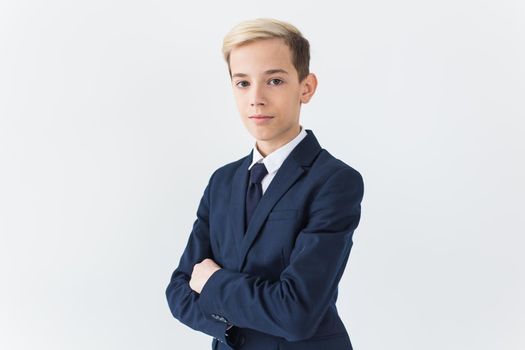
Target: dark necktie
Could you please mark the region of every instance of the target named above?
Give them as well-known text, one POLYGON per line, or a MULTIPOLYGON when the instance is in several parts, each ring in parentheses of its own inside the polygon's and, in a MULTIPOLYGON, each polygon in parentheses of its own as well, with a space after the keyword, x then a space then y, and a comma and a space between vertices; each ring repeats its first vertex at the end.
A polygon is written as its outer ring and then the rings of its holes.
POLYGON ((257 163, 252 166, 249 172, 250 172, 250 177, 247 191, 246 196, 246 207, 245 226, 247 230, 249 223, 251 218, 259 201, 262 196, 262 187, 261 182, 264 177, 268 172, 264 164, 265 163, 257 163))

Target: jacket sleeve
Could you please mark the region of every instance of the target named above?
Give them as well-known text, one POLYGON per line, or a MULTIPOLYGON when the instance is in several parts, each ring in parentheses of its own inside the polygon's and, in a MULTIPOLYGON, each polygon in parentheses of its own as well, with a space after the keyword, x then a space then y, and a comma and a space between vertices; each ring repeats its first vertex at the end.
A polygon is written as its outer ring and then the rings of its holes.
POLYGON ((284 338, 289 341, 295 341, 307 339, 314 335, 322 318, 335 294, 347 262, 352 244, 353 233, 359 223, 364 186, 362 176, 352 168, 347 167, 334 172, 320 189, 310 206, 308 221, 297 237, 290 258, 289 264, 282 272, 278 281, 270 281, 254 275, 223 269, 216 271, 208 280, 201 291, 198 303, 204 314, 220 314, 238 327, 249 328, 284 338))
POLYGON ((189 285, 189 281, 193 270, 193 266, 206 258, 213 258, 209 235, 209 196, 211 180, 213 179, 213 173, 200 201, 197 212, 197 218, 194 223, 184 251, 180 259, 179 264, 172 274, 170 282, 166 289, 166 296, 169 307, 173 316, 184 324, 195 330, 203 332, 216 338, 222 342, 228 343, 225 336, 227 324, 212 317, 208 314, 203 314, 197 303, 199 294, 192 290, 189 285))

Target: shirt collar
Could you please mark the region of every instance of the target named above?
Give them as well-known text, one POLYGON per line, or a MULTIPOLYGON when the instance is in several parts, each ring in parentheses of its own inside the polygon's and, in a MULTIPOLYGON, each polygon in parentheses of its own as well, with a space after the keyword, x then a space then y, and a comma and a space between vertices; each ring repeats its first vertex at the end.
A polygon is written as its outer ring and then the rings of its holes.
POLYGON ((256 143, 253 148, 253 154, 252 161, 248 169, 249 171, 255 163, 262 162, 265 166, 268 171, 268 174, 272 174, 278 170, 284 161, 291 152, 302 140, 307 134, 304 128, 300 124, 300 133, 293 139, 286 144, 264 157, 260 153, 257 148, 256 143))

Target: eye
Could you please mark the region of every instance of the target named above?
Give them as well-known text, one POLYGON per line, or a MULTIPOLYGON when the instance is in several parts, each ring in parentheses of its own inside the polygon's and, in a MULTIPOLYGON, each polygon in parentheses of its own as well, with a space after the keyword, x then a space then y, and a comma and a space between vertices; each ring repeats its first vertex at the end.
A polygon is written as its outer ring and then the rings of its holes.
POLYGON ((238 84, 247 83, 247 81, 240 81, 236 83, 236 86, 242 88, 246 86, 241 86, 238 84))
POLYGON ((270 82, 274 81, 278 81, 280 83, 276 84, 271 84, 274 85, 281 85, 283 81, 281 79, 275 78, 273 79, 271 79, 270 82))

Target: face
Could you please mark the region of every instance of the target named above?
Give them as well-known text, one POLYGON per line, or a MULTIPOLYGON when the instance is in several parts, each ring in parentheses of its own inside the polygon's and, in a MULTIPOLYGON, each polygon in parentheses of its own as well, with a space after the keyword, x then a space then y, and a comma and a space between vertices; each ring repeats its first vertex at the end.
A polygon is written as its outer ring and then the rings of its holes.
POLYGON ((230 67, 232 74, 232 85, 237 107, 245 127, 256 140, 259 151, 268 154, 293 139, 300 131, 299 120, 301 103, 308 103, 315 91, 317 83, 315 75, 311 73, 302 82, 298 82, 298 74, 292 63, 292 55, 290 49, 280 37, 260 40, 237 47, 232 50, 230 56, 230 67))

